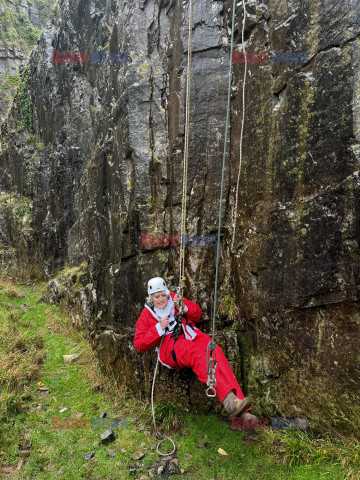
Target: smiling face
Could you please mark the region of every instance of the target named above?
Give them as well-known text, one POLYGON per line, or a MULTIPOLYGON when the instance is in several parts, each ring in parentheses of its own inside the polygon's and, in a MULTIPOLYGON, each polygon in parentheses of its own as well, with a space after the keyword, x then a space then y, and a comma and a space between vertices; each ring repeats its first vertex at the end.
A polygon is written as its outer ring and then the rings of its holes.
POLYGON ((163 309, 166 305, 168 300, 168 296, 165 292, 161 291, 152 295, 152 299, 156 308, 163 309))

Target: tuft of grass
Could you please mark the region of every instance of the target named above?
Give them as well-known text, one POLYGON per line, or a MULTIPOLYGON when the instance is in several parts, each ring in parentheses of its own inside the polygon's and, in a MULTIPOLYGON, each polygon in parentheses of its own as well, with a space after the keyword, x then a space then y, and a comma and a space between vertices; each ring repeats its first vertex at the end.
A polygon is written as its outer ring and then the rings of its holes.
POLYGON ((341 466, 345 473, 345 478, 351 480, 355 480, 359 478, 360 466, 360 442, 354 438, 346 439, 338 435, 332 438, 328 437, 317 438, 306 431, 301 431, 290 429, 279 431, 270 429, 262 434, 260 442, 272 452, 279 463, 285 464, 293 468, 297 466, 303 465, 335 464, 341 466))
POLYGON ((0 420, 9 420, 9 415, 18 414, 24 407, 24 401, 29 399, 27 383, 31 381, 36 380, 39 376, 40 368, 43 362, 43 354, 44 342, 41 334, 31 332, 31 328, 25 333, 20 327, 19 319, 24 315, 24 311, 16 307, 15 311, 10 311, 5 306, 10 303, 5 301, 19 297, 15 289, 7 287, 1 296, 1 301, 0 308, 6 308, 2 314, 0 341, 0 420))
POLYGON ((14 298, 18 298, 25 295, 19 287, 15 285, 13 281, 11 281, 9 277, 2 275, 0 275, 0 290, 1 288, 3 294, 2 296, 2 300, 5 301, 7 296, 9 301, 10 300, 14 298))
MULTIPOLYGON (((154 412, 156 425, 159 431, 167 434, 178 431, 184 426, 186 417, 184 412, 177 406, 160 401, 154 404, 154 412)), ((136 413, 139 420, 144 427, 153 431, 153 420, 151 403, 147 401, 137 403, 136 413)), ((132 402, 131 408, 133 414, 134 412, 134 404, 132 402)))
POLYGON ((27 135, 26 138, 26 143, 35 147, 41 151, 45 148, 44 144, 41 140, 37 135, 27 135))
POLYGON ((227 317, 229 320, 234 321, 240 316, 240 310, 238 306, 237 306, 235 302, 235 298, 228 294, 227 294, 222 297, 222 298, 219 303, 219 307, 218 311, 220 316, 223 317, 227 317))

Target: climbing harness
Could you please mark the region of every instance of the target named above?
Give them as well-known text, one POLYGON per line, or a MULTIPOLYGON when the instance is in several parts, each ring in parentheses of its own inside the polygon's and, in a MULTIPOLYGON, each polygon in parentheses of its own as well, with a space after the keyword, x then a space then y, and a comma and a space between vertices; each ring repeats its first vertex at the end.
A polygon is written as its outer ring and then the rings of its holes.
POLYGON ((240 145, 239 162, 237 182, 236 191, 236 198, 233 216, 233 233, 231 247, 231 251, 234 252, 234 247, 236 227, 238 202, 239 188, 241 169, 242 159, 243 136, 245 117, 245 90, 247 74, 247 57, 245 51, 245 44, 244 35, 246 15, 246 4, 245 0, 243 0, 243 14, 242 37, 242 47, 243 55, 245 59, 245 66, 243 82, 242 89, 242 119, 240 141, 240 145))
MULTIPOLYGON (((173 348, 171 354, 174 361, 178 366, 176 355, 174 348, 180 334, 184 333, 183 327, 184 325, 184 320, 186 326, 190 326, 187 320, 186 312, 180 311, 174 316, 174 320, 170 321, 165 331, 168 331, 169 335, 171 331, 171 338, 175 339, 173 344, 173 348)), ((150 310, 156 318, 160 321, 161 319, 156 313, 153 307, 149 303, 145 303, 146 307, 150 310)), ((158 350, 160 356, 160 350, 162 341, 158 350)))
POLYGON ((183 323, 182 319, 184 318, 186 323, 187 323, 187 318, 185 312, 182 311, 175 315, 175 319, 176 325, 173 330, 170 338, 174 338, 173 348, 171 353, 172 357, 176 364, 178 364, 175 351, 175 345, 181 333, 183 333, 183 323))
MULTIPOLYGON (((216 344, 214 339, 215 333, 216 306, 217 300, 218 275, 220 251, 220 236, 221 232, 222 210, 223 189, 224 183, 225 162, 226 158, 228 130, 230 113, 231 87, 232 73, 232 55, 234 39, 235 19, 236 0, 234 0, 233 3, 232 22, 231 41, 229 64, 228 92, 227 107, 224 145, 221 181, 221 185, 219 205, 218 235, 216 263, 215 284, 212 333, 212 341, 208 343, 207 354, 207 384, 208 388, 205 394, 209 397, 214 397, 216 393, 215 385, 216 386, 215 372, 217 364, 215 356, 215 352, 216 344)), ((245 16, 244 18, 244 24, 245 22, 245 16)))

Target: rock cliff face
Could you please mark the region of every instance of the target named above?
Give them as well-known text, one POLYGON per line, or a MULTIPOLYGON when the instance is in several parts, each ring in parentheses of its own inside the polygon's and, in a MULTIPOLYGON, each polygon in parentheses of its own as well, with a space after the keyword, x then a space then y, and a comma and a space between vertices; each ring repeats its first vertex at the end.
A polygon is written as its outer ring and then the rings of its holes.
POLYGON ((55 2, 52 0, 0 0, 0 95, 0 116, 1 120, 5 116, 14 94, 14 84, 11 80, 21 69, 27 63, 31 50, 36 44, 37 38, 51 15, 55 2))
MULTIPOLYGON (((254 410, 264 418, 274 415, 293 417, 308 416, 341 428, 359 429, 359 355, 359 187, 359 89, 360 6, 354 2, 266 1, 248 1, 245 28, 246 52, 270 54, 248 65, 245 95, 245 122, 236 227, 233 222, 239 162, 244 64, 234 63, 229 158, 227 162, 222 239, 220 310, 217 339, 227 355, 245 392, 254 398, 254 410), (289 61, 278 52, 305 52, 306 62, 289 61)), ((15 129, 22 112, 16 103, 3 129, 0 163, 2 195, 0 217, 3 247, 2 262, 21 274, 51 279, 65 265, 65 272, 49 282, 47 300, 60 303, 74 323, 87 331, 106 371, 115 373, 133 392, 149 396, 155 353, 138 354, 133 345, 134 326, 145 301, 147 279, 163 275, 172 287, 177 286, 179 248, 142 244, 142 234, 180 235, 182 162, 184 138, 188 3, 175 0, 103 1, 60 0, 54 18, 30 58, 28 92, 34 106, 32 142, 15 129), (52 63, 52 51, 89 54, 88 62, 52 63), (113 63, 94 63, 100 57, 91 52, 126 53, 113 63)), ((187 234, 208 235, 216 233, 226 106, 232 2, 200 0, 194 6, 187 234)), ((200 328, 209 331, 216 255, 214 246, 188 246, 186 253, 186 296, 199 303, 204 312, 200 328)), ((162 367, 155 396, 182 405, 219 409, 217 403, 206 399, 203 388, 189 372, 171 372, 162 367)), ((240 52, 243 6, 238 3, 235 48, 240 52)))

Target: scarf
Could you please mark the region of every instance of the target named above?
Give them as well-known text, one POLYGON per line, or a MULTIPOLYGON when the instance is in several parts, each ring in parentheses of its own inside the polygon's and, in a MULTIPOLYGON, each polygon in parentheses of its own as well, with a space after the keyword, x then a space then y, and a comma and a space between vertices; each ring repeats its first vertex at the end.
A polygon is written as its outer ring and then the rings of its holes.
MULTIPOLYGON (((174 319, 174 303, 170 295, 168 301, 165 307, 162 309, 157 308, 154 306, 152 311, 145 303, 145 307, 149 309, 153 315, 156 316, 158 321, 165 317, 169 317, 169 325, 174 319), (155 315, 154 314, 155 311, 155 315)), ((197 335, 195 331, 188 325, 187 326, 186 322, 184 318, 182 322, 182 327, 184 332, 185 338, 189 340, 193 340, 197 335)), ((174 327, 175 322, 173 328, 168 330, 165 334, 166 335, 170 333, 174 327)))
POLYGON ((169 317, 169 324, 173 319, 174 321, 174 303, 170 295, 168 301, 166 305, 163 309, 160 309, 154 306, 154 310, 157 315, 160 319, 160 320, 165 317, 169 317))

